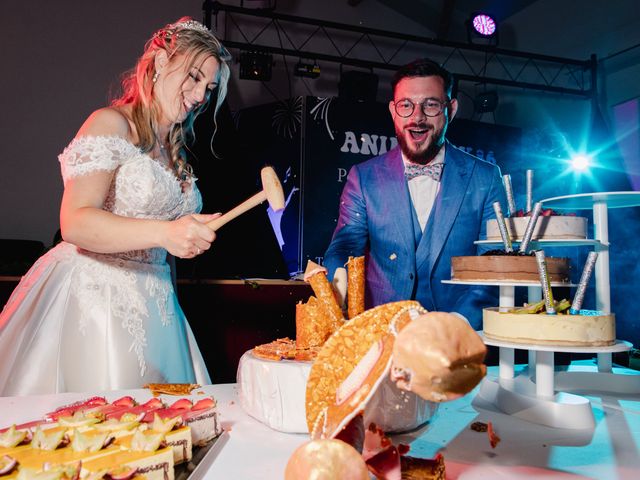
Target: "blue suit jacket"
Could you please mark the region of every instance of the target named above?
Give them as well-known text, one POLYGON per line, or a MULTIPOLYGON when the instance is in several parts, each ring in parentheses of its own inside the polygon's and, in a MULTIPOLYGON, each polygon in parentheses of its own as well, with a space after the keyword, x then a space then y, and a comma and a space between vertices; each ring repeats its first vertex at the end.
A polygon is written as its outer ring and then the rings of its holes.
POLYGON ((473 241, 485 236, 486 221, 494 217, 493 202, 499 201, 506 206, 500 171, 497 166, 472 156, 447 143, 441 186, 424 232, 420 231, 405 177, 401 150, 397 147, 385 154, 353 166, 349 173, 341 198, 338 224, 324 258, 324 263, 331 279, 336 268, 344 265, 349 257, 365 255, 367 308, 393 301, 412 299, 419 301, 427 310, 457 312, 465 316, 476 330, 481 328, 483 307, 498 305, 498 287, 466 286, 443 284, 441 280, 450 279, 451 257, 475 255, 479 252, 473 241))

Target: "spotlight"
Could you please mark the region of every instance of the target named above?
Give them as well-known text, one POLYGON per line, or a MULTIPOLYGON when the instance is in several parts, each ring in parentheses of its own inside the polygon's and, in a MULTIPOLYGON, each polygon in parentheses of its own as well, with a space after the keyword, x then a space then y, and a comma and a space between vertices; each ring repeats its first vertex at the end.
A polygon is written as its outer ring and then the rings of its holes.
POLYGON ((239 78, 243 79, 265 81, 271 80, 272 74, 272 66, 273 64, 272 55, 264 52, 248 51, 242 51, 239 58, 240 68, 239 78))
POLYGON ((471 15, 467 22, 467 34, 469 43, 490 44, 497 45, 498 41, 498 32, 497 23, 494 17, 484 12, 478 12, 471 15))
POLYGON ((476 33, 485 37, 489 37, 495 34, 497 30, 497 26, 495 20, 490 15, 483 13, 478 13, 473 16, 471 20, 471 24, 476 33))
POLYGON ((487 91, 479 94, 475 96, 474 103, 474 109, 476 113, 488 113, 493 112, 496 110, 498 103, 498 96, 496 91, 487 91))
POLYGON ((303 63, 300 59, 295 67, 294 71, 294 75, 300 77, 305 77, 314 79, 319 77, 321 72, 320 67, 317 63, 303 63))
POLYGON ((591 159, 588 155, 582 154, 578 154, 573 156, 571 160, 571 166, 573 170, 582 172, 588 170, 591 164, 591 159))

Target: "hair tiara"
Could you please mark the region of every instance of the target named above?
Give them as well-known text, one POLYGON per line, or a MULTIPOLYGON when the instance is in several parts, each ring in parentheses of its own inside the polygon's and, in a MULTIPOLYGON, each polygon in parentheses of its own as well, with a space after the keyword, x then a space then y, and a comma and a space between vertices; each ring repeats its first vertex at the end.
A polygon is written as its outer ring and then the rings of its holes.
POLYGON ((190 20, 186 21, 173 24, 170 24, 156 32, 155 37, 162 37, 166 39, 171 38, 174 34, 178 36, 181 31, 189 30, 211 35, 213 34, 208 28, 201 23, 195 20, 190 20))
POLYGON ((176 31, 183 30, 193 30, 211 34, 211 31, 205 26, 201 23, 195 20, 189 20, 187 21, 178 23, 171 25, 171 29, 175 29, 176 31))

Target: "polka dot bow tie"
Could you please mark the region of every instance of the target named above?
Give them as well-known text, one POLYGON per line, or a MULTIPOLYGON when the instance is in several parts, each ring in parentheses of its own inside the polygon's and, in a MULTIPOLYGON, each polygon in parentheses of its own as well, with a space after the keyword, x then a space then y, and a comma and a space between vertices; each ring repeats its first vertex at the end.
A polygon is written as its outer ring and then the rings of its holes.
POLYGON ((419 176, 425 175, 429 177, 438 182, 440 181, 444 164, 442 163, 437 163, 435 164, 422 165, 412 164, 405 164, 405 169, 404 173, 407 180, 410 180, 419 176))

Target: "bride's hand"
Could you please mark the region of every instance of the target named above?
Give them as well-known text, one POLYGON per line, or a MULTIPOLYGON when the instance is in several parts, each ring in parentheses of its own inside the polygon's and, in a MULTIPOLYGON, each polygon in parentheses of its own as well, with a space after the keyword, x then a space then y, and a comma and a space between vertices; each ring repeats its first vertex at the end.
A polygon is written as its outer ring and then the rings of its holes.
POLYGON ((185 216, 173 221, 167 222, 163 237, 161 244, 169 253, 177 257, 184 258, 192 258, 200 254, 209 249, 216 236, 215 232, 205 224, 217 218, 222 214, 216 214, 194 214, 185 216))

